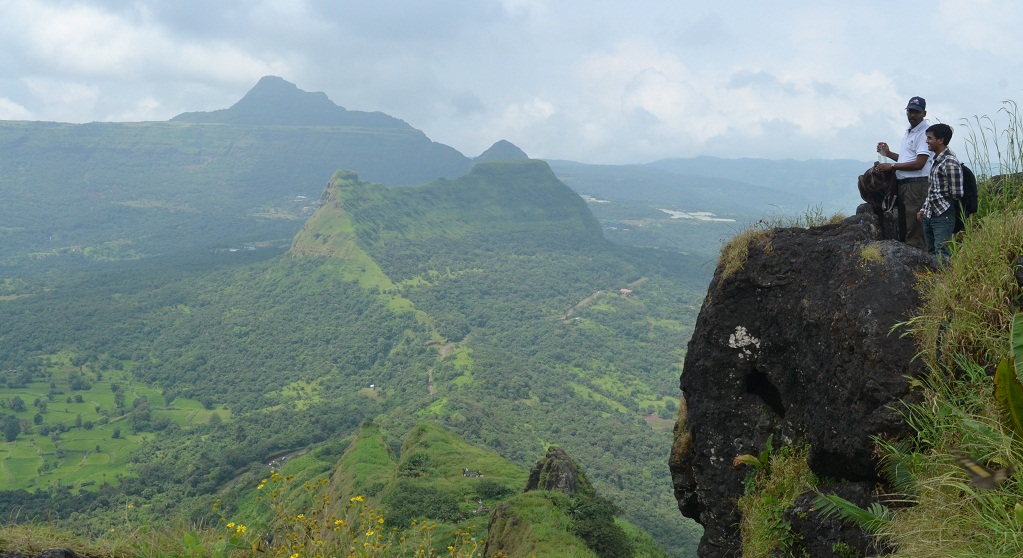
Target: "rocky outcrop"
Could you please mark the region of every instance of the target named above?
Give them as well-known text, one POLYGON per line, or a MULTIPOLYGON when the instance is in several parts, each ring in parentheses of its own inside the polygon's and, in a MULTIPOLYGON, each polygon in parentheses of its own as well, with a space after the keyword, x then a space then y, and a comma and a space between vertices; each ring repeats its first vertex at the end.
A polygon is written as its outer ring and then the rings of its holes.
MULTIPOLYGON (((499 556, 531 556, 548 555, 551 549, 545 545, 550 531, 534 531, 532 524, 537 518, 535 513, 536 503, 523 505, 517 504, 521 499, 529 497, 528 493, 538 491, 554 491, 570 495, 593 496, 595 491, 583 472, 564 450, 555 446, 550 446, 545 456, 539 460, 532 469, 523 494, 497 505, 490 515, 487 532, 487 537, 482 556, 488 558, 499 556)), ((579 555, 585 551, 580 540, 580 548, 564 547, 560 549, 567 555, 579 555)))
POLYGON ((545 456, 531 469, 525 492, 536 490, 556 491, 571 494, 579 493, 589 495, 594 494, 594 489, 584 474, 564 450, 555 446, 550 446, 545 456))
MULTIPOLYGON (((771 434, 776 448, 781 443, 808 443, 809 466, 821 478, 837 480, 836 490, 860 495, 853 500, 869 500, 879 482, 872 435, 903 436, 909 430, 897 411, 898 403, 911 397, 907 378, 923 373, 913 342, 893 327, 907 320, 920 301, 914 286, 922 273, 935 267, 934 259, 897 241, 878 241, 877 219, 866 210, 838 224, 807 229, 791 228, 744 235, 749 251, 741 266, 728 267, 724 257, 715 273, 687 350, 681 382, 683 403, 670 465, 680 510, 706 528, 698 553, 705 558, 741 556, 737 506, 747 471, 733 469, 733 458, 741 454, 759 454, 771 434)), ((826 528, 811 519, 792 522, 794 535, 828 549, 839 540, 862 551, 865 542, 835 525, 826 528)), ((818 556, 817 551, 807 547, 807 556, 818 556)))

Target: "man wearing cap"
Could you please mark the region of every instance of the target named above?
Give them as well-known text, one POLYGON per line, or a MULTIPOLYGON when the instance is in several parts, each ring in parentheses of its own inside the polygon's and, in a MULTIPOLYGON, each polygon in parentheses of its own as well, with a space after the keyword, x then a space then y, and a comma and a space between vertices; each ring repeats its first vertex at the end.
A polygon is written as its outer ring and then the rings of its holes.
POLYGON ((922 97, 914 96, 909 101, 905 109, 909 127, 903 136, 899 153, 893 153, 885 142, 878 142, 877 152, 896 162, 893 163, 877 163, 881 171, 894 170, 898 189, 898 201, 900 209, 900 237, 908 244, 922 250, 926 250, 922 224, 916 217, 922 207, 928 191, 928 178, 931 164, 930 155, 926 140, 926 131, 931 125, 926 119, 926 102, 922 97))

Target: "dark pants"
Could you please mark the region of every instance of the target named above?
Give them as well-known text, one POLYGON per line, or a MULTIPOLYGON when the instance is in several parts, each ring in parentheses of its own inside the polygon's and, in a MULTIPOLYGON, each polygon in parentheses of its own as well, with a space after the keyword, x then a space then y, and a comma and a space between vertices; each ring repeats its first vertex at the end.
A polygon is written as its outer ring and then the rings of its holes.
POLYGON ((923 251, 927 249, 923 231, 923 223, 918 220, 918 214, 922 207, 927 194, 929 185, 927 179, 914 180, 898 184, 898 195, 900 204, 904 207, 905 242, 923 251))
POLYGON ((953 236, 955 226, 956 208, 954 203, 950 208, 940 215, 932 217, 923 217, 923 230, 926 244, 927 252, 937 256, 942 265, 947 265, 951 256, 951 252, 948 245, 953 236))

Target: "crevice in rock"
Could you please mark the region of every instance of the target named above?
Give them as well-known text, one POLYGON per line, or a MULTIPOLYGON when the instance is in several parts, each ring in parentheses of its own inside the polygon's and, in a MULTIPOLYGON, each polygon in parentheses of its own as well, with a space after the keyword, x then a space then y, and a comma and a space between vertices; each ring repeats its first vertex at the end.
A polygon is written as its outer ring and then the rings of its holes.
POLYGON ((763 372, 755 371, 746 377, 746 392, 757 396, 780 418, 784 419, 786 411, 780 392, 777 388, 763 372))

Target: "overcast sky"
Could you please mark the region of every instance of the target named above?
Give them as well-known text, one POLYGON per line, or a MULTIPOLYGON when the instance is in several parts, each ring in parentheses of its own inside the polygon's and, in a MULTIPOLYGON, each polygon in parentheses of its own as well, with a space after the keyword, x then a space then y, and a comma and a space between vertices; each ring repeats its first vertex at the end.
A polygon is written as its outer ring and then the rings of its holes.
POLYGON ((182 112, 228 108, 265 75, 277 75, 308 91, 324 91, 333 102, 350 110, 381 111, 402 119, 436 140, 474 157, 499 139, 508 139, 533 157, 594 163, 641 163, 668 157, 848 158, 871 161, 877 140, 897 144, 905 123, 904 108, 910 95, 926 97, 929 119, 957 125, 952 150, 965 151, 962 121, 979 116, 999 117, 1006 100, 1023 102, 1023 1, 846 1, 533 0, 0 0, 0 119, 76 122, 166 120, 182 112))

